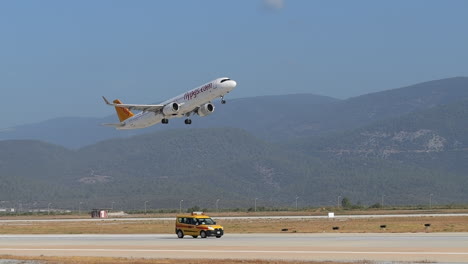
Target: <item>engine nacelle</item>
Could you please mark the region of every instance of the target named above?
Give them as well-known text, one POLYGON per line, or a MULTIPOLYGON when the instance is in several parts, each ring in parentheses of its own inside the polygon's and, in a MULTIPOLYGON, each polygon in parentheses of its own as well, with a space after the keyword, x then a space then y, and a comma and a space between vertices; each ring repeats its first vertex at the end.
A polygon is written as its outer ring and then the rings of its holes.
POLYGON ((206 116, 214 112, 215 107, 214 105, 210 103, 207 103, 199 107, 198 111, 197 109, 197 114, 202 117, 206 116))
POLYGON ((163 115, 168 116, 173 115, 177 115, 180 109, 180 105, 174 102, 172 103, 170 103, 164 106, 162 110, 163 115))

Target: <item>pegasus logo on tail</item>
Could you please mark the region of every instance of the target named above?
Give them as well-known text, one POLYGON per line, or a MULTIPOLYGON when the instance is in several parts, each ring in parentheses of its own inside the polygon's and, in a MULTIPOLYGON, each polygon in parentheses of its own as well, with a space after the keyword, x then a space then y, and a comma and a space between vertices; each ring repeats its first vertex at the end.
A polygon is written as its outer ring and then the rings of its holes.
MULTIPOLYGON (((128 108, 124 107, 119 107, 115 106, 115 109, 119 118, 120 122, 122 122, 135 115, 132 113, 128 108)), ((122 102, 118 99, 116 99, 112 102, 115 104, 122 104, 122 102)), ((103 97, 103 98, 106 103, 106 104, 111 105, 105 97, 103 97)))
MULTIPOLYGON (((120 122, 122 122, 135 115, 127 108, 123 107, 115 107, 115 109, 119 118, 120 122)), ((113 103, 118 104, 122 104, 122 102, 118 99, 117 99, 113 101, 113 103)))

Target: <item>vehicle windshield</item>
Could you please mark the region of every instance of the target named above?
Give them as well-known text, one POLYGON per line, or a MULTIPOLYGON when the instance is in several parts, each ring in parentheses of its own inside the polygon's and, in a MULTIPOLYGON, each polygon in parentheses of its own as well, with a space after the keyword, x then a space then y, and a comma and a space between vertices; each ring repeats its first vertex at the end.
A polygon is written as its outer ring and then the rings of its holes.
POLYGON ((213 225, 216 223, 210 218, 200 218, 195 220, 198 220, 198 224, 201 225, 213 225))

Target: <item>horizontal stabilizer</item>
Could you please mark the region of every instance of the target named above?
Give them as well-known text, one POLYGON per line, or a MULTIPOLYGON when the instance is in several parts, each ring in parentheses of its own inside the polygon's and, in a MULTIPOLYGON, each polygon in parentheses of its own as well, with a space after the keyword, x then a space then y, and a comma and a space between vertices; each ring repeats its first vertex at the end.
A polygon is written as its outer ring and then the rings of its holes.
POLYGON ((101 125, 105 126, 114 127, 117 129, 124 126, 124 123, 104 123, 101 125))

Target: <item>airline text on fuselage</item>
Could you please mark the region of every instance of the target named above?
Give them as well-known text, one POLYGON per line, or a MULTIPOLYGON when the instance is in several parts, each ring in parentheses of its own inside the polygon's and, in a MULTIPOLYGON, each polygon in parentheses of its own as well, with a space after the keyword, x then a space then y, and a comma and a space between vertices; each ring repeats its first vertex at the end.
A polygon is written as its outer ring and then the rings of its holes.
POLYGON ((212 83, 209 83, 197 89, 195 89, 189 92, 185 93, 184 98, 184 100, 190 100, 197 97, 198 95, 199 94, 209 90, 212 89, 213 86, 212 83))

